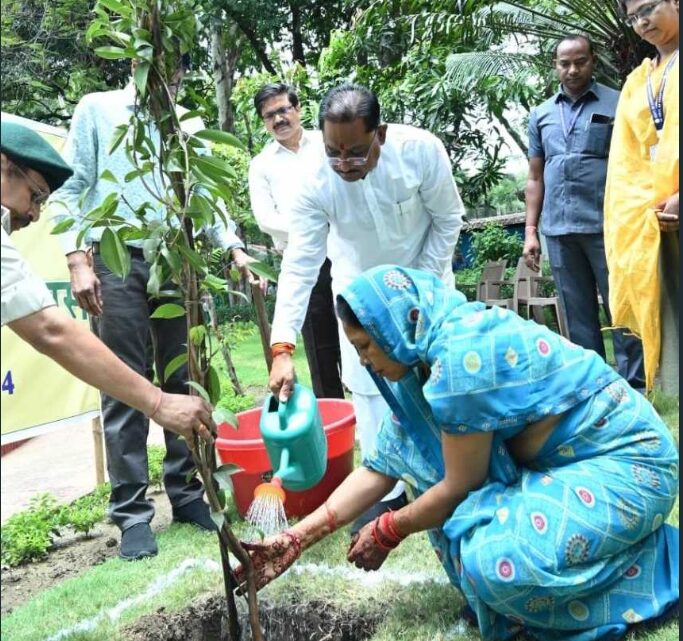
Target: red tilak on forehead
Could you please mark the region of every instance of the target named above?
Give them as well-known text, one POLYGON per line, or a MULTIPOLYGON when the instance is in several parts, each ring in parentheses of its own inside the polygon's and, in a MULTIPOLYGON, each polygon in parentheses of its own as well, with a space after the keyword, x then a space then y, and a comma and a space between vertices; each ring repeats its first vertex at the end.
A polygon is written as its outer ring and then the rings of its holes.
POLYGON ((341 142, 339 146, 340 150, 341 151, 342 151, 347 147, 342 143, 341 142))

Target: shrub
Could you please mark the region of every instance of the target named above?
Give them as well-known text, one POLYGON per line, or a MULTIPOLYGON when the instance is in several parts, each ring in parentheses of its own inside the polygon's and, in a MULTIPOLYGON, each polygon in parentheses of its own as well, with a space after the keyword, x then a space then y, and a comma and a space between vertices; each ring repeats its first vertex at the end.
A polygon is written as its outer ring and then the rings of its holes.
POLYGON ((161 491, 163 483, 163 461, 166 454, 166 448, 158 445, 149 445, 147 448, 149 484, 156 486, 157 490, 161 491))
POLYGON ((56 537, 60 536, 62 528, 68 527, 87 536, 94 525, 105 518, 110 490, 110 484, 106 483, 97 487, 93 492, 78 499, 68 505, 59 505, 55 497, 47 493, 34 496, 28 508, 11 516, 1 529, 2 564, 10 566, 15 566, 23 563, 40 559, 46 556, 56 537))
POLYGON ((3 564, 13 566, 45 557, 55 537, 59 536, 58 523, 59 507, 56 500, 52 495, 46 493, 37 495, 31 499, 29 508, 10 517, 1 530, 1 555, 3 564))
POLYGON ((500 223, 487 223, 481 231, 472 231, 472 240, 469 254, 474 266, 480 268, 488 261, 507 259, 509 265, 514 267, 522 254, 523 243, 517 235, 507 231, 500 223))

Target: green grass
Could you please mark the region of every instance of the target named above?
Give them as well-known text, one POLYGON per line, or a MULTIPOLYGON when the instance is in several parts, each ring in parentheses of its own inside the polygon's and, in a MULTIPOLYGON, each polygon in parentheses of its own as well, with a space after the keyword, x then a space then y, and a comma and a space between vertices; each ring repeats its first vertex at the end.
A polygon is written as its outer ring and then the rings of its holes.
MULTIPOLYGON (((259 397, 266 393, 268 382, 268 371, 258 330, 254 324, 251 330, 240 330, 235 345, 231 352, 235 368, 240 382, 247 392, 259 397)), ((302 339, 299 339, 294 355, 294 363, 298 381, 302 384, 310 387, 311 380, 302 339)), ((225 367, 222 355, 217 354, 212 361, 225 373, 225 367)))
MULTIPOLYGON (((263 598, 273 601, 288 600, 295 594, 299 600, 323 600, 345 611, 382 613, 383 619, 371 641, 449 641, 480 638, 471 629, 463 630, 457 627, 459 610, 463 602, 457 590, 443 581, 445 575, 424 534, 408 537, 389 557, 383 567, 387 572, 408 575, 419 573, 435 577, 436 581, 405 587, 396 582, 386 581, 375 586, 361 585, 343 576, 332 576, 311 572, 292 573, 268 586, 261 594, 263 598)), ((186 559, 210 559, 218 562, 218 549, 214 535, 200 532, 190 526, 174 524, 158 535, 160 553, 156 558, 134 563, 111 559, 34 596, 30 600, 2 619, 2 641, 45 641, 51 634, 97 615, 126 599, 143 593, 155 579, 168 573, 186 559)), ((69 641, 123 641, 121 627, 162 607, 168 612, 181 610, 203 595, 223 593, 221 573, 194 570, 150 601, 126 611, 116 624, 106 620, 97 629, 69 636, 69 641)), ((232 353, 242 382, 248 388, 266 393, 267 373, 258 335, 254 333, 243 337, 232 353)), ((329 567, 350 568, 345 559, 349 538, 347 527, 305 552, 298 565, 313 564, 329 567)), ((656 393, 651 396, 656 408, 678 440, 679 422, 679 399, 656 393)), ((637 636, 644 641, 673 641, 678 638, 678 622, 637 636)), ((294 358, 300 381, 304 383, 310 381, 302 347, 294 358)), ((233 508, 231 512, 238 537, 244 529, 233 508)), ((679 507, 678 500, 668 522, 679 525, 679 507)))

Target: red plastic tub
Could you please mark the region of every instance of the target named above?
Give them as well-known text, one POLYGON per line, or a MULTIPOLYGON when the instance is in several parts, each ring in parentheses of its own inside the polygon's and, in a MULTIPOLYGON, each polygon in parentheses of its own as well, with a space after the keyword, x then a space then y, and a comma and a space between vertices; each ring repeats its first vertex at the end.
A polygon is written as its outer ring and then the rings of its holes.
MULTIPOLYGON (((355 431, 355 417, 351 401, 336 399, 318 399, 318 405, 328 443, 328 457, 326 473, 320 482, 308 490, 296 492, 286 490, 285 510, 288 517, 302 517, 319 507, 353 469, 353 454, 355 431)), ((259 429, 261 407, 237 414, 239 426, 237 430, 226 424, 219 425, 216 447, 222 463, 234 463, 245 470, 232 476, 235 500, 239 513, 244 517, 253 499, 253 494, 257 485, 271 479, 272 469, 259 429)))

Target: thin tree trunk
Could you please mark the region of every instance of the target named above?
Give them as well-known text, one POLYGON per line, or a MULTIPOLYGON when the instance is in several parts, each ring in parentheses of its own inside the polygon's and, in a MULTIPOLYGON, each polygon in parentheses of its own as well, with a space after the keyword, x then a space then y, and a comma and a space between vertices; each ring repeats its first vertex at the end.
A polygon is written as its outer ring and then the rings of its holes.
POLYGON ((292 56, 294 61, 299 63, 304 67, 306 63, 305 60, 303 44, 303 40, 301 32, 301 15, 300 8, 295 0, 289 4, 290 5, 292 16, 292 24, 291 28, 292 38, 292 56))

